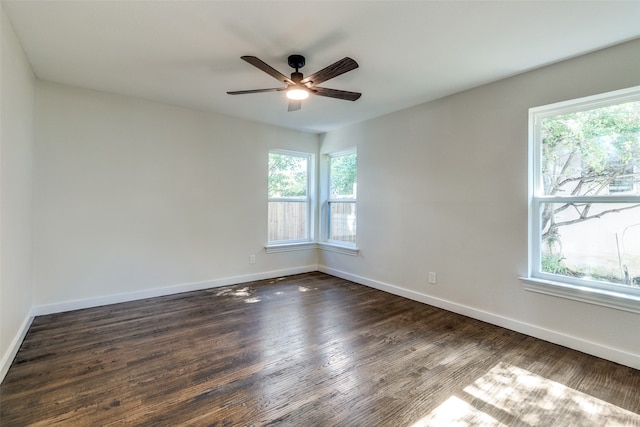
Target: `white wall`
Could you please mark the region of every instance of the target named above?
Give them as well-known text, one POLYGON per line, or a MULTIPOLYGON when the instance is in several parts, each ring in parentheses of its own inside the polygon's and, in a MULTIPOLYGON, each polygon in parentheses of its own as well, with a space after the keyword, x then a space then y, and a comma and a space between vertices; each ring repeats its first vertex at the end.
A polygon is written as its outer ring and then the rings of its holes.
POLYGON ((640 84, 640 39, 632 42, 540 69, 403 111, 331 132, 324 136, 321 151, 327 152, 358 144, 358 244, 361 254, 357 258, 323 251, 318 259, 323 270, 589 352, 640 368, 640 315, 525 291, 518 277, 527 274, 527 186, 528 108, 640 84), (437 286, 426 284, 429 270, 437 273, 437 286))
POLYGON ((267 234, 266 203, 268 149, 279 148, 318 153, 319 136, 136 99, 38 81, 36 107, 34 254, 35 303, 41 313, 130 299, 315 269, 317 264, 316 250, 269 254, 263 252, 267 234), (256 254, 256 264, 249 265, 249 254, 256 254))
POLYGON ((1 41, 0 60, 0 88, 1 96, 0 119, 0 358, 0 380, 2 379, 18 348, 31 320, 30 311, 33 297, 31 266, 32 222, 33 133, 33 119, 35 88, 35 78, 25 55, 1 4, 0 6, 0 37, 1 41))

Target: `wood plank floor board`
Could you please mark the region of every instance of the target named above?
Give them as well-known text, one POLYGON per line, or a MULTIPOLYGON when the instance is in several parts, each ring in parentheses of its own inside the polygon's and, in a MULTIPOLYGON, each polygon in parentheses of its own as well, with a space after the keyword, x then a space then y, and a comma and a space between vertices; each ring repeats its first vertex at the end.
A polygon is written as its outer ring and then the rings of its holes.
POLYGON ((0 389, 0 422, 1 426, 46 425, 115 425, 316 426, 555 425, 640 425, 640 371, 623 366, 469 318, 316 272, 288 277, 36 317, 0 389))

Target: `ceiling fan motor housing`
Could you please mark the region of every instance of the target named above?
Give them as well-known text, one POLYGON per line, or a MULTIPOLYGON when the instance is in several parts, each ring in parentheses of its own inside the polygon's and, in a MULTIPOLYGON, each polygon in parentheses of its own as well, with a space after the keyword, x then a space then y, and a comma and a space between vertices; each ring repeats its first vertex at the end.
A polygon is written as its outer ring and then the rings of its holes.
POLYGON ((303 74, 298 72, 295 72, 291 73, 291 79, 294 83, 299 84, 300 84, 300 82, 303 78, 303 74))
POLYGON ((293 54, 295 55, 290 55, 288 58, 288 62, 289 66, 296 69, 297 73, 298 69, 303 68, 305 64, 305 60, 304 56, 297 54, 293 54))

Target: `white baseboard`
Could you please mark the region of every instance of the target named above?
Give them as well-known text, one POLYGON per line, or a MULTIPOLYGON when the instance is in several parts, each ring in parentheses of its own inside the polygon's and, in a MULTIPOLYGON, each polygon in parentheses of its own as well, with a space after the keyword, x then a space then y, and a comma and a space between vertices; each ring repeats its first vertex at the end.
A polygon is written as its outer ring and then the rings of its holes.
POLYGON ((7 350, 0 361, 0 383, 3 381, 24 339, 34 318, 33 310, 25 317, 16 334, 10 344, 7 350))
POLYGON ((572 336, 481 310, 472 307, 409 290, 396 286, 320 265, 317 270, 325 273, 377 289, 463 315, 550 342, 618 363, 636 369, 640 369, 640 355, 609 347, 572 336))
POLYGON ((34 306, 33 311, 34 315, 44 315, 94 307, 168 295, 243 283, 248 282, 316 271, 317 271, 317 265, 308 265, 306 266, 270 271, 247 275, 230 277, 199 282, 182 284, 125 293, 116 294, 99 297, 68 301, 57 303, 40 305, 34 306))

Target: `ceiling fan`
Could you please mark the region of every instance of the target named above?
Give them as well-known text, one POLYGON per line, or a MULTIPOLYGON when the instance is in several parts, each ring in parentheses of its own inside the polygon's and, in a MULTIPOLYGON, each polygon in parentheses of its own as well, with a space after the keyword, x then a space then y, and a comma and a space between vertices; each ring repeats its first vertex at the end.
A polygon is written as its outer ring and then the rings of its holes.
POLYGON ((296 54, 288 56, 288 64, 296 70, 291 75, 291 79, 285 76, 255 56, 243 56, 240 58, 270 75, 287 86, 285 87, 262 89, 235 91, 226 92, 233 95, 269 92, 275 92, 286 91, 287 98, 289 99, 288 111, 293 111, 300 110, 301 106, 301 101, 307 98, 311 94, 344 100, 355 101, 361 97, 361 93, 318 87, 317 85, 354 69, 359 68, 357 62, 350 58, 346 57, 309 76, 305 78, 299 71, 305 64, 305 58, 301 55, 296 54))

